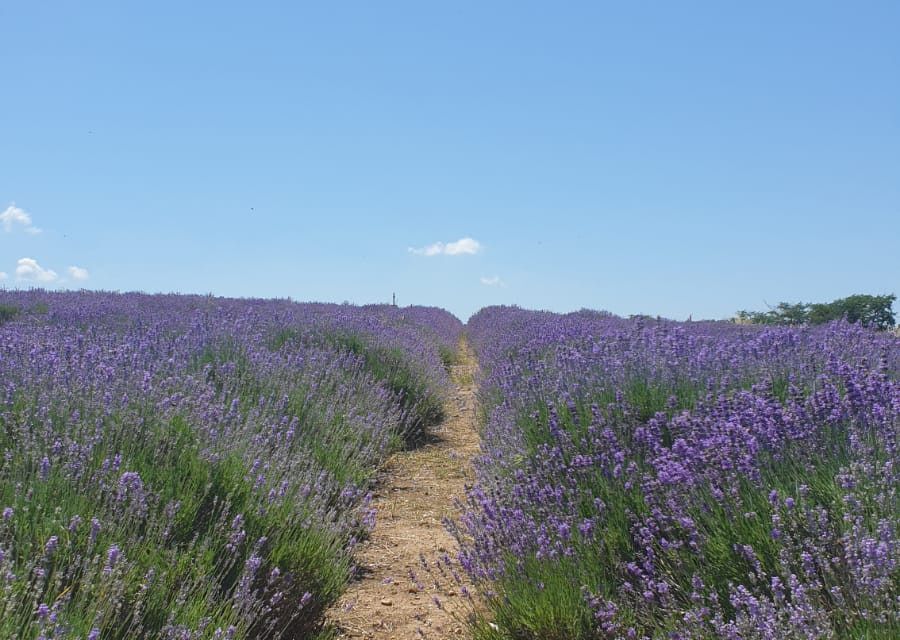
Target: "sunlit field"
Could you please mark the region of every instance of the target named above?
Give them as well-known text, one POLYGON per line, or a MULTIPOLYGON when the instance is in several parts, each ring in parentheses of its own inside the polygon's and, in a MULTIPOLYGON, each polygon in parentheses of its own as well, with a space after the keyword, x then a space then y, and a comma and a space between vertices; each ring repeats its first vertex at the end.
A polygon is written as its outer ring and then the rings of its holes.
POLYGON ((441 415, 448 379, 441 355, 453 351, 462 325, 448 313, 434 309, 321 305, 171 296, 0 292, 4 313, 0 335, 0 638, 123 638, 308 638, 318 633, 324 609, 336 599, 350 579, 353 549, 375 521, 367 497, 374 472, 389 452, 412 445, 441 415))
MULTIPOLYGON (((900 337, 843 321, 793 327, 618 317, 590 310, 564 315, 505 307, 485 307, 466 324, 437 308, 319 304, 193 296, 48 292, 0 291, 0 639, 330 639, 344 632, 327 616, 352 583, 365 577, 357 564, 358 549, 379 527, 373 497, 390 454, 422 448, 459 409, 451 400, 459 384, 478 385, 474 475, 446 524, 458 546, 421 556, 421 566, 453 576, 453 596, 466 603, 456 635, 484 640, 867 638, 888 640, 900 636, 900 452, 900 337), (472 368, 465 381, 453 373, 464 353, 472 368)), ((411 595, 426 589, 427 571, 392 568, 380 589, 409 573, 411 595)), ((427 501, 453 500, 437 487, 427 501)))
POLYGON ((900 638, 900 497, 898 493, 900 410, 900 339, 840 322, 813 328, 765 328, 719 323, 679 323, 646 319, 625 320, 591 312, 560 315, 497 307, 480 311, 467 325, 483 370, 483 456, 478 463, 478 483, 469 496, 468 511, 457 528, 464 568, 487 596, 488 611, 477 625, 476 638, 556 639, 595 638, 900 638))

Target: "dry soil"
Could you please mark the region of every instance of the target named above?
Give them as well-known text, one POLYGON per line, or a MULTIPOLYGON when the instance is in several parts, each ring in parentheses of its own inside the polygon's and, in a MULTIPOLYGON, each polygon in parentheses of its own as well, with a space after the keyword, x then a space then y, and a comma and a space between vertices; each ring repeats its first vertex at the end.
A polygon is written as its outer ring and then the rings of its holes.
POLYGON ((361 545, 357 555, 360 575, 329 614, 330 621, 338 630, 338 637, 389 640, 465 638, 466 631, 462 621, 469 606, 455 581, 442 576, 435 570, 435 562, 445 554, 454 558, 457 546, 442 524, 444 517, 457 515, 457 499, 464 499, 465 486, 472 478, 471 462, 480 447, 476 424, 476 392, 474 384, 477 365, 469 345, 464 339, 459 346, 459 364, 452 366, 451 374, 456 390, 446 406, 444 422, 430 430, 425 444, 415 449, 396 453, 387 462, 376 485, 373 503, 377 513, 377 523, 369 539, 361 545))

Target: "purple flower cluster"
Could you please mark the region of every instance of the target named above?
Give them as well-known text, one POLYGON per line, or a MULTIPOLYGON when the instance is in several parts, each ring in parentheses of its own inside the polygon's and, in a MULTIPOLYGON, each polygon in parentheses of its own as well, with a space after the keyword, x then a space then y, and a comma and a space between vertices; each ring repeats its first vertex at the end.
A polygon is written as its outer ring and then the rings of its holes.
POLYGON ((376 467, 416 421, 421 402, 442 402, 450 384, 439 352, 456 346, 462 326, 450 313, 428 308, 366 307, 204 297, 52 292, 0 292, 0 302, 21 311, 0 327, 0 637, 88 638, 109 637, 178 638, 285 638, 309 635, 319 626, 324 608, 337 597, 349 577, 354 544, 373 524, 367 489, 376 467), (392 367, 406 366, 407 387, 397 388, 372 358, 392 353, 392 367))
POLYGON ((744 327, 725 323, 678 323, 645 319, 625 320, 592 311, 563 315, 500 307, 481 310, 467 327, 482 364, 481 397, 485 420, 483 453, 477 464, 478 481, 468 495, 467 512, 453 528, 462 546, 460 560, 472 579, 481 584, 498 625, 509 637, 636 638, 782 638, 893 637, 900 635, 900 515, 898 436, 900 432, 900 339, 841 322, 813 329, 744 327))

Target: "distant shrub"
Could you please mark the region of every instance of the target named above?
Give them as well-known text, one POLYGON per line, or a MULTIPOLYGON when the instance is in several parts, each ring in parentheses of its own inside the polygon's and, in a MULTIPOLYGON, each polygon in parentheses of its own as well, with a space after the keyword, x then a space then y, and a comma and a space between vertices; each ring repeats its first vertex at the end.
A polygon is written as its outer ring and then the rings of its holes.
POLYGON ((459 364, 459 357, 457 351, 447 346, 440 345, 439 348, 439 355, 445 368, 449 371, 452 366, 459 364))
POLYGON ((19 308, 11 305, 0 304, 0 325, 14 318, 19 312, 19 308))

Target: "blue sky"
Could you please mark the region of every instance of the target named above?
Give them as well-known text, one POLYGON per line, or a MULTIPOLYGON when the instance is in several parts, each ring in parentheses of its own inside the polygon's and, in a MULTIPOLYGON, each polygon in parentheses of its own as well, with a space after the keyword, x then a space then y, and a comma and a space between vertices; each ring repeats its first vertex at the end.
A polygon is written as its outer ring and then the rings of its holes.
POLYGON ((854 293, 900 293, 900 2, 672 3, 527 2, 160 3, 8 2, 0 4, 4 41, 0 51, 0 261, 1 285, 188 292, 353 302, 389 301, 444 306, 464 318, 484 305, 503 303, 565 311, 585 307, 686 318, 722 317, 782 300, 823 301, 854 293))

